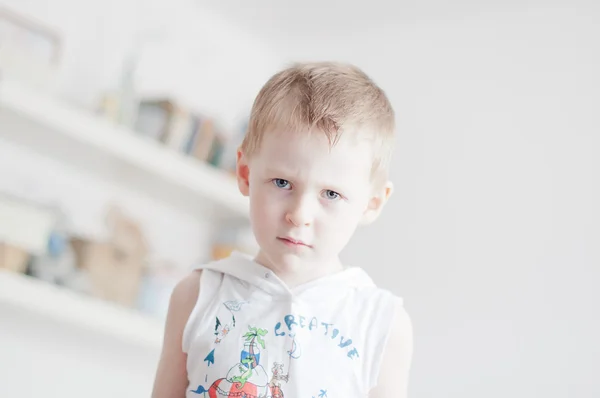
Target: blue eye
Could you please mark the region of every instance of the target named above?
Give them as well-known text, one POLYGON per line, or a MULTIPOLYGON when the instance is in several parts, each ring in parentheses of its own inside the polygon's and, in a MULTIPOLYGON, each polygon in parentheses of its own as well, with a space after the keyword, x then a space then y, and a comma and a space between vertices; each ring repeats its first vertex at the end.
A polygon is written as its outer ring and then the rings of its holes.
POLYGON ((278 179, 272 179, 273 184, 279 188, 284 189, 291 189, 291 185, 288 180, 276 178, 278 179))
POLYGON ((323 196, 325 199, 332 200, 336 200, 340 198, 341 196, 341 195, 334 191, 330 190, 326 190, 323 192, 323 196))

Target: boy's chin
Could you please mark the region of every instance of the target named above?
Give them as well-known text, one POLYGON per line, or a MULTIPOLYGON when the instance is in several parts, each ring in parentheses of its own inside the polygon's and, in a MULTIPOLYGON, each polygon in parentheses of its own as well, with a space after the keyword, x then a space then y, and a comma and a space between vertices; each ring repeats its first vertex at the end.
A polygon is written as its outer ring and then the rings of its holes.
POLYGON ((261 250, 257 256, 256 260, 269 268, 274 268, 283 271, 293 272, 300 269, 309 262, 312 262, 309 253, 294 251, 282 250, 278 248, 275 250, 261 250))
POLYGON ((272 260, 277 263, 275 265, 279 268, 283 270, 293 271, 299 269, 309 260, 308 256, 304 253, 290 252, 280 252, 273 253, 272 260))
POLYGON ((334 255, 330 259, 322 258, 312 249, 296 251, 298 250, 287 250, 279 248, 275 248, 269 251, 262 249, 257 257, 257 261, 262 264, 271 268, 286 272, 298 272, 316 266, 321 267, 328 264, 336 264, 339 262, 339 258, 334 255))

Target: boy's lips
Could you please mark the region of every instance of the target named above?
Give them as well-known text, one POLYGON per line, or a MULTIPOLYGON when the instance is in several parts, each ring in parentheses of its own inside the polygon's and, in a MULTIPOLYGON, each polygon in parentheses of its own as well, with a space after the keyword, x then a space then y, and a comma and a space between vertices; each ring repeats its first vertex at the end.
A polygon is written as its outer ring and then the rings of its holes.
POLYGON ((308 244, 300 240, 289 237, 278 237, 277 239, 281 241, 286 244, 294 246, 305 246, 310 248, 311 246, 308 244))

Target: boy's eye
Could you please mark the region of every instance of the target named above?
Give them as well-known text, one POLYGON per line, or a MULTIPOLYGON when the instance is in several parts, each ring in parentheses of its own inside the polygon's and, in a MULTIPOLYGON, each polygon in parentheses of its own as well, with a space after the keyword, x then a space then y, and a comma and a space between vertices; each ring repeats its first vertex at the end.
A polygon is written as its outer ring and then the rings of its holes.
POLYGON ((276 179, 272 180, 275 186, 279 187, 277 188, 287 189, 291 189, 291 185, 288 180, 276 178, 278 179, 276 179))
POLYGON ((334 191, 330 190, 326 190, 323 192, 323 196, 325 199, 332 200, 336 200, 340 198, 341 196, 341 195, 334 191))

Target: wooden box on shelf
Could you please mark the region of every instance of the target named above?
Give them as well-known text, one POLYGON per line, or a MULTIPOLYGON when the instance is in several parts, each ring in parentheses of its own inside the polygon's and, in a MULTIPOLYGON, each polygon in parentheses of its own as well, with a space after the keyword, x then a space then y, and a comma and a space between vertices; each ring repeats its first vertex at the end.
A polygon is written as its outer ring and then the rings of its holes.
POLYGON ((71 241, 76 255, 78 267, 84 270, 89 276, 91 288, 91 295, 129 307, 134 307, 137 301, 147 250, 146 244, 142 232, 137 224, 119 214, 111 214, 112 234, 110 241, 100 242, 76 238, 71 241))
POLYGON ((6 243, 0 243, 0 269, 6 269, 10 271, 21 273, 25 272, 30 255, 27 251, 23 249, 13 245, 6 243))

